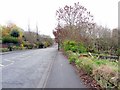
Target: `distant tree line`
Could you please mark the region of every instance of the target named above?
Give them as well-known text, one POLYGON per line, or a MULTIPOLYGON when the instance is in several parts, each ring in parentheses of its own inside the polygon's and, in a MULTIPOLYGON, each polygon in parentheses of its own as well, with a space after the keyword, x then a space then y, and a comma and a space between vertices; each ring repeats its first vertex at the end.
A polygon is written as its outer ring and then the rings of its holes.
POLYGON ((7 48, 11 49, 9 50, 14 49, 23 49, 27 48, 25 49, 40 48, 44 48, 52 45, 53 43, 53 39, 49 36, 45 35, 41 35, 36 32, 29 31, 25 31, 21 28, 17 26, 18 25, 11 23, 7 23, 9 24, 2 26, 1 24, 0 28, 0 32, 1 38, 0 37, 1 43, 2 44, 7 45, 6 49, 7 48))

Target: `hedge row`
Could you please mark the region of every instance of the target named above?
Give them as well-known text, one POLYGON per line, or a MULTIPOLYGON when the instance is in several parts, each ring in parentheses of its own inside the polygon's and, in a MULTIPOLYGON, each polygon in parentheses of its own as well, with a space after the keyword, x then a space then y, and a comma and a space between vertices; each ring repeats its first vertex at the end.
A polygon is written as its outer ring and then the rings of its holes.
POLYGON ((92 58, 88 56, 89 57, 80 57, 85 55, 83 55, 78 53, 75 53, 71 51, 67 51, 66 54, 68 56, 70 64, 71 63, 75 63, 78 69, 82 69, 89 75, 93 77, 94 77, 94 79, 102 86, 100 87, 107 88, 115 88, 119 89, 118 88, 120 89, 120 83, 118 86, 118 63, 116 62, 112 62, 105 60, 99 60, 92 58))
POLYGON ((66 51, 70 50, 74 52, 76 52, 83 53, 87 51, 85 47, 82 43, 78 43, 74 41, 68 41, 70 40, 66 41, 63 43, 63 49, 66 51))
POLYGON ((8 36, 2 38, 2 43, 12 43, 16 44, 20 41, 17 40, 19 39, 14 37, 8 36))

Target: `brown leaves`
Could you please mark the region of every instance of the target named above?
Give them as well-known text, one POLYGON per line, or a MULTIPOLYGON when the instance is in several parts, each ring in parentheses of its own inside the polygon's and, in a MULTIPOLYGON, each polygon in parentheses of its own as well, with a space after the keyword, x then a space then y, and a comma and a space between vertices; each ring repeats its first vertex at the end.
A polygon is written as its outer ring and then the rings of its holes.
POLYGON ((74 6, 70 6, 66 5, 62 8, 59 8, 56 12, 57 14, 56 15, 58 19, 59 17, 59 21, 60 20, 67 24, 72 25, 76 25, 77 22, 80 21, 84 22, 84 18, 87 18, 86 20, 88 21, 86 22, 91 22, 89 21, 94 19, 92 19, 93 17, 90 12, 89 13, 85 7, 80 5, 78 1, 77 3, 74 4, 74 6))
POLYGON ((56 40, 58 39, 62 41, 66 39, 78 41, 87 42, 86 40, 90 40, 88 39, 89 37, 89 33, 91 33, 90 31, 93 27, 92 22, 93 24, 93 15, 90 15, 92 14, 88 11, 87 10, 84 6, 80 5, 80 4, 78 1, 76 4, 75 2, 73 6, 70 6, 66 5, 62 8, 60 8, 56 11, 56 15, 59 25, 63 24, 62 25, 63 28, 59 28, 59 26, 57 26, 56 31, 57 32, 53 32, 53 33, 56 38, 56 40))

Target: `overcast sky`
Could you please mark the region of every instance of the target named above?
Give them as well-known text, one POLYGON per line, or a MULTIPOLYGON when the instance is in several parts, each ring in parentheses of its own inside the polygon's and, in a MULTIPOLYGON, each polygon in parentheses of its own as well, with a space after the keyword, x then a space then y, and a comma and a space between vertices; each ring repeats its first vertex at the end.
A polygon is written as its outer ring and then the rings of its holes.
POLYGON ((94 20, 97 24, 101 25, 106 26, 111 29, 116 28, 118 25, 118 1, 120 0, 0 0, 0 24, 4 25, 5 24, 8 22, 12 22, 16 24, 25 30, 27 30, 27 26, 29 21, 30 25, 32 31, 35 31, 36 26, 36 22, 38 24, 39 32, 39 33, 49 35, 53 37, 52 33, 52 29, 53 31, 55 27, 57 23, 55 16, 56 12, 56 10, 60 7, 62 7, 67 4, 68 5, 73 5, 74 3, 79 1, 81 5, 85 6, 88 10, 89 11, 93 14, 94 18, 94 20))

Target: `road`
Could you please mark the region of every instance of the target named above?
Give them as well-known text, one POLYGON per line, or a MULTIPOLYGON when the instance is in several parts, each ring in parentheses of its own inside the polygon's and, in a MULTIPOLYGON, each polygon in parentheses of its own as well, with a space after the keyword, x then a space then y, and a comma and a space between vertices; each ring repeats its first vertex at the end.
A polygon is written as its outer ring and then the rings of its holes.
POLYGON ((1 65, 0 67, 2 67, 2 86, 4 88, 66 88, 84 88, 84 86, 81 82, 78 76, 73 68, 63 56, 60 52, 57 51, 57 46, 55 46, 48 48, 44 49, 28 50, 24 51, 20 51, 7 54, 2 55, 2 66, 1 65))

